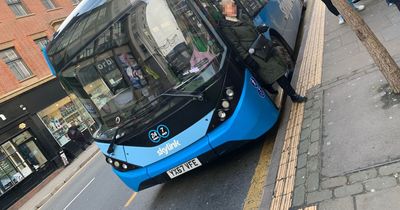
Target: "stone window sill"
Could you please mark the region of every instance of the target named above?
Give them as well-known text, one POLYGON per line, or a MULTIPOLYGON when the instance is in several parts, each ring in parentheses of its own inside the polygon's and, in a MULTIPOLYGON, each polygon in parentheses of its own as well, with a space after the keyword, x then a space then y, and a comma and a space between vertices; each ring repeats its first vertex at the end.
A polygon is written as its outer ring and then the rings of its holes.
POLYGON ((17 19, 20 19, 32 16, 36 15, 34 14, 36 13, 31 13, 23 16, 19 16, 15 18, 17 19))
POLYGON ((36 77, 36 75, 32 75, 22 80, 19 80, 19 83, 24 83, 36 77))
POLYGON ((58 7, 56 8, 47 10, 47 12, 50 12, 60 10, 64 8, 62 7, 58 7))

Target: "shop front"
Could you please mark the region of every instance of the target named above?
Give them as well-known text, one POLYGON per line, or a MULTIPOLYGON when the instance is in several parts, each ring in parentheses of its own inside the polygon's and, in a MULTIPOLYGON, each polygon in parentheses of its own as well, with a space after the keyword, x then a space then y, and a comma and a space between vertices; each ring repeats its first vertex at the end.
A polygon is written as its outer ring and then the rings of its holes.
POLYGON ((42 131, 45 129, 38 118, 29 114, 23 114, 23 115, 0 129, 0 209, 7 208, 44 180, 49 175, 62 165, 58 152, 59 148, 52 138, 42 131))
POLYGON ((0 195, 4 194, 26 178, 30 176, 34 171, 39 171, 47 162, 47 158, 43 154, 41 150, 35 142, 36 138, 35 138, 28 129, 19 134, 15 137, 5 142, 0 145, 0 195))
POLYGON ((73 154, 69 157, 75 157, 82 151, 78 145, 74 145, 67 135, 68 128, 73 125, 80 125, 80 130, 90 139, 90 128, 94 123, 89 114, 85 113, 83 108, 74 96, 69 97, 62 88, 57 80, 53 79, 14 98, 4 101, 0 101, 0 209, 6 209, 16 202, 28 192, 40 183, 53 172, 64 165, 60 157, 60 150, 67 150, 73 154))
POLYGON ((95 122, 91 117, 86 111, 82 105, 74 95, 70 95, 54 103, 37 114, 40 119, 47 129, 51 134, 60 147, 63 148, 64 152, 67 153, 67 157, 72 158, 77 156, 80 152, 82 145, 76 145, 83 142, 73 142, 69 136, 68 133, 69 128, 73 126, 78 126, 78 129, 84 134, 85 138, 91 141, 91 134, 94 129, 95 122))

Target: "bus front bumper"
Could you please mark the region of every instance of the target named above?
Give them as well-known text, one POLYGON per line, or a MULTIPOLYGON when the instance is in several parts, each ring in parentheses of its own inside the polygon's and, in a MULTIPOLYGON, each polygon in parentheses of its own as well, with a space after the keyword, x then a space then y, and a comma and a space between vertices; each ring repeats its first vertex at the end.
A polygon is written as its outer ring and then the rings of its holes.
POLYGON ((261 89, 250 81, 254 80, 247 70, 245 80, 244 87, 241 98, 232 116, 213 130, 193 143, 177 152, 166 157, 158 161, 141 168, 125 172, 121 172, 114 169, 114 172, 133 190, 138 191, 170 179, 166 172, 169 170, 197 157, 202 164, 206 164, 214 158, 232 150, 243 143, 256 139, 272 128, 276 123, 280 113, 270 99, 264 95, 260 93, 261 89))

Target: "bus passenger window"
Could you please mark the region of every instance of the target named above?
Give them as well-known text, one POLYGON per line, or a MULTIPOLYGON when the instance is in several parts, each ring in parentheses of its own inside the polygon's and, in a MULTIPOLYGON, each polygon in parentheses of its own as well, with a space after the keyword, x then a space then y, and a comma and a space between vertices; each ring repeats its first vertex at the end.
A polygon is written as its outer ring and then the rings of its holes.
POLYGON ((264 5, 268 3, 269 0, 239 0, 240 2, 243 6, 246 11, 250 16, 254 16, 261 10, 264 5))

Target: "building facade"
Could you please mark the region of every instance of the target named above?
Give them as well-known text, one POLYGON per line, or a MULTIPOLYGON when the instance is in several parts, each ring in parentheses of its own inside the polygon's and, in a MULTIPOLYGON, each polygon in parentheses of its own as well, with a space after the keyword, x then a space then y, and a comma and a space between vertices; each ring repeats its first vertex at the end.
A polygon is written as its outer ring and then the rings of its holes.
POLYGON ((81 131, 88 135, 89 131, 88 127, 94 123, 73 95, 67 95, 57 80, 51 73, 43 57, 41 50, 47 43, 55 31, 79 2, 78 0, 0 0, 0 147, 0 209, 4 209, 9 207, 63 164, 59 153, 62 149, 67 152, 69 157, 76 156, 79 152, 77 145, 68 138, 67 131, 71 125, 80 125, 81 131))

